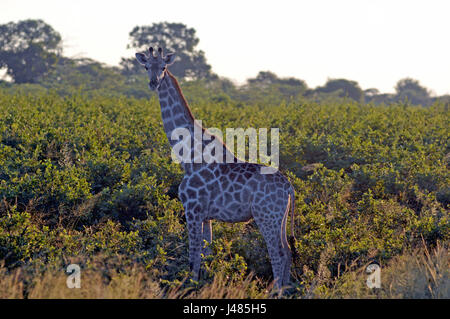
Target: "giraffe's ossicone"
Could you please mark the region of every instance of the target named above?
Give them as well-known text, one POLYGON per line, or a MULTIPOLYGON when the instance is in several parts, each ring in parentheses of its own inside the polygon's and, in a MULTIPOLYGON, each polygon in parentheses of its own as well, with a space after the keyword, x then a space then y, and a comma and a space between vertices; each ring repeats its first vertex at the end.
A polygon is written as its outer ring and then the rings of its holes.
MULTIPOLYGON (((262 174, 262 165, 239 160, 231 154, 233 161, 221 161, 202 163, 185 161, 181 162, 185 175, 179 187, 179 197, 184 207, 188 230, 190 262, 194 280, 198 280, 202 252, 207 253, 202 243, 212 241, 211 219, 227 222, 244 222, 254 219, 265 240, 271 262, 276 287, 281 287, 289 284, 292 255, 286 233, 287 218, 291 211, 291 239, 293 239, 294 209, 295 194, 292 186, 285 176, 277 171, 272 174, 262 174)), ((148 71, 150 89, 157 91, 160 102, 163 126, 172 148, 179 142, 172 137, 176 131, 182 129, 191 133, 192 138, 190 150, 194 158, 198 144, 194 132, 199 130, 198 126, 174 76, 167 70, 167 66, 174 62, 174 53, 163 55, 162 49, 158 49, 158 54, 154 55, 153 48, 149 48, 149 55, 137 53, 136 58, 148 71)), ((203 149, 211 143, 221 143, 224 158, 230 151, 222 141, 202 128, 200 128, 201 134, 208 135, 208 139, 202 139, 200 145, 203 149)))

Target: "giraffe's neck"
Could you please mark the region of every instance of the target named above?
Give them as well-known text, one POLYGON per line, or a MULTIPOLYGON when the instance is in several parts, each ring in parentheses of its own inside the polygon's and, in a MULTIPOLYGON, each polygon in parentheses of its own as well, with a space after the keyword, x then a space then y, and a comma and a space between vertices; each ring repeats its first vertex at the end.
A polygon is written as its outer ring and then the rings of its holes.
POLYGON ((189 130, 193 135, 195 124, 195 120, 189 107, 174 76, 167 70, 166 74, 158 90, 158 93, 161 109, 162 118, 164 130, 169 140, 171 147, 173 147, 178 141, 171 139, 173 131, 178 128, 184 128, 189 130))
MULTIPOLYGON (((182 167, 187 171, 193 169, 192 163, 197 163, 195 160, 210 143, 217 143, 223 151, 215 153, 214 157, 217 158, 216 162, 223 162, 228 158, 233 158, 234 162, 238 161, 225 145, 222 140, 211 134, 200 125, 195 119, 183 95, 176 79, 168 70, 166 74, 158 90, 158 94, 160 102, 162 118, 164 130, 168 138, 170 144, 172 148, 180 141, 176 139, 172 139, 172 134, 175 129, 187 129, 191 137, 191 148, 190 150, 192 162, 188 163, 181 162, 182 167), (206 139, 202 139, 206 136, 210 136, 206 139)), ((174 135, 178 138, 177 134, 174 135)))

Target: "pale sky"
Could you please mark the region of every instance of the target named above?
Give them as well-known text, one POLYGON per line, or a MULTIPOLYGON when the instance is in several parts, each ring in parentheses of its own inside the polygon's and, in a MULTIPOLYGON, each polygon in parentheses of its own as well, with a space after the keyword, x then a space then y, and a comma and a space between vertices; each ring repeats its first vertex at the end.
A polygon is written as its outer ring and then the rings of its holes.
POLYGON ((450 0, 375 0, 314 0, 309 1, 265 0, 254 1, 246 0, 209 1, 191 0, 123 1, 83 0, 73 1, 51 0, 0 0, 0 24, 31 18, 44 20, 62 35, 67 56, 88 57, 112 65, 118 65, 120 58, 132 56, 134 52, 126 49, 129 33, 135 25, 148 25, 163 21, 183 23, 195 29, 200 40, 198 48, 204 51, 208 62, 216 73, 241 83, 261 71, 269 70, 282 77, 290 76, 305 80, 309 87, 323 85, 328 78, 344 78, 357 81, 363 89, 375 87, 382 92, 393 92, 397 80, 406 77, 412 77, 438 95, 450 94, 450 0))

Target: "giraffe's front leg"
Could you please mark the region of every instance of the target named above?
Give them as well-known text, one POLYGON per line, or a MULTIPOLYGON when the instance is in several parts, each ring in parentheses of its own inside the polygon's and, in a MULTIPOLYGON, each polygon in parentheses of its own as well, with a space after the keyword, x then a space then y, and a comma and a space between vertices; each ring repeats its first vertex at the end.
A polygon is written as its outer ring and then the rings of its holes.
MULTIPOLYGON (((189 240, 189 251, 190 269, 193 275, 193 280, 198 281, 201 261, 202 234, 202 222, 194 220, 187 220, 189 240)), ((189 216, 189 214, 186 215, 189 216)))
POLYGON ((203 237, 202 248, 202 252, 203 256, 207 256, 211 255, 212 252, 210 247, 208 246, 211 244, 212 240, 212 227, 211 220, 207 220, 202 223, 202 231, 203 237))

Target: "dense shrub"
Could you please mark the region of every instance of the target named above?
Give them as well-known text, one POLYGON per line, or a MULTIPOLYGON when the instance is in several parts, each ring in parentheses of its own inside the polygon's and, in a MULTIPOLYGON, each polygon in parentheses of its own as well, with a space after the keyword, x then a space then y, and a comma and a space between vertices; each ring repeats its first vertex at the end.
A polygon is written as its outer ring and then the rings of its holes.
MULTIPOLYGON (((17 269, 38 273, 62 268, 75 259, 87 269, 101 269, 108 274, 123 271, 134 265, 151 275, 159 288, 180 286, 189 273, 187 239, 183 209, 177 197, 177 189, 182 177, 181 167, 171 161, 169 145, 162 129, 159 106, 156 99, 138 100, 134 98, 72 95, 64 98, 51 93, 37 93, 33 95, 0 93, 0 255, 7 272, 17 269)), ((296 297, 307 296, 314 282, 315 295, 325 295, 345 267, 352 265, 355 269, 373 261, 385 263, 424 242, 429 248, 440 242, 447 246, 449 238, 449 177, 448 112, 444 105, 436 104, 428 108, 401 105, 375 106, 346 102, 323 105, 307 102, 253 105, 244 105, 229 98, 223 99, 215 97, 194 99, 192 110, 206 127, 280 127, 281 169, 290 179, 296 190, 295 230, 299 255, 292 272, 295 279, 296 297)), ((260 296, 259 287, 265 287, 271 278, 271 269, 262 238, 253 222, 233 225, 213 222, 215 240, 211 245, 213 255, 206 258, 201 283, 185 281, 183 286, 194 288, 221 285, 218 274, 235 285, 246 283, 249 296, 260 296), (257 278, 247 283, 249 273, 257 278)))

